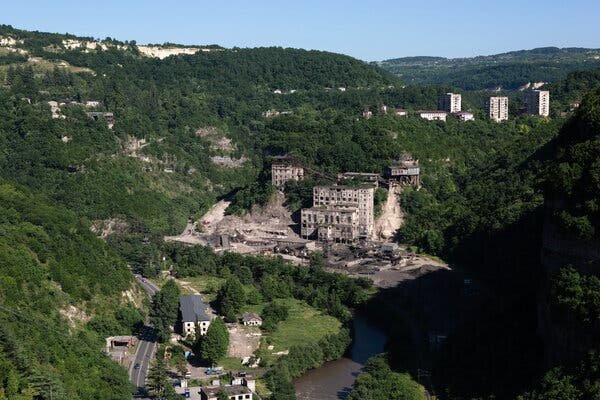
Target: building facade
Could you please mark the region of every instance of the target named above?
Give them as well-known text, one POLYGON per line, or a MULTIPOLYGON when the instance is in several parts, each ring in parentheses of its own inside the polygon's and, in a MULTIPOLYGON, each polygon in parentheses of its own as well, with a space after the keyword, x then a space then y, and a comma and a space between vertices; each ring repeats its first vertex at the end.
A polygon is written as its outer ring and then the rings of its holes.
POLYGON ((307 239, 315 238, 324 241, 353 242, 361 238, 369 238, 373 235, 374 215, 374 187, 369 185, 361 186, 317 186, 313 188, 313 207, 301 210, 301 236, 307 239))
POLYGON ((474 116, 471 112, 467 112, 461 111, 462 112, 458 112, 455 114, 459 121, 470 121, 474 120, 474 116))
POLYGON ((532 115, 538 115, 548 117, 550 113, 549 104, 550 106, 550 96, 549 91, 539 90, 530 90, 526 92, 525 102, 526 104, 526 113, 532 115))
POLYGON ((489 118, 497 122, 508 120, 508 97, 496 96, 491 96, 486 102, 486 112, 489 118))
POLYGON ((447 115, 448 113, 444 111, 432 110, 422 110, 417 112, 420 118, 421 118, 432 121, 446 121, 447 115))
POLYGON ((335 241, 347 243, 352 243, 360 237, 359 232, 359 216, 358 209, 354 207, 350 208, 316 207, 301 210, 301 236, 307 239, 315 238, 321 241, 335 241))
POLYGON ((286 182, 294 180, 297 181, 304 179, 304 171, 303 167, 299 165, 289 161, 277 161, 273 162, 271 171, 272 175, 272 184, 278 188, 282 190, 286 182))
POLYGON ((451 93, 446 93, 438 96, 438 110, 444 111, 450 113, 456 113, 461 111, 461 94, 451 93))

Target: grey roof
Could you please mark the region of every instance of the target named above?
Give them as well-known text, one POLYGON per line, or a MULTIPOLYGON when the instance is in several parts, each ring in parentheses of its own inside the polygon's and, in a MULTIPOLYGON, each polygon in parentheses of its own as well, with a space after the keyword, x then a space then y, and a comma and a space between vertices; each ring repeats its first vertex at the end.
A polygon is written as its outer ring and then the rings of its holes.
POLYGON ((262 318, 258 315, 256 313, 248 312, 243 314, 242 319, 243 322, 248 322, 254 320, 262 321, 262 318))
POLYGON ((200 295, 184 295, 180 297, 180 310, 183 322, 190 322, 210 320, 210 318, 206 312, 207 306, 204 304, 200 295))

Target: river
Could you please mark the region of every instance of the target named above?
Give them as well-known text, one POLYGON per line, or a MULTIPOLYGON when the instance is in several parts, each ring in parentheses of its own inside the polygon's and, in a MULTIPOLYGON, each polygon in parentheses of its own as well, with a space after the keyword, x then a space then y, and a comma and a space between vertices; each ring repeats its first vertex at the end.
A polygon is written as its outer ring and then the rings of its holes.
POLYGON ((379 329, 371 325, 364 316, 356 315, 353 321, 354 329, 354 338, 350 356, 334 361, 325 363, 321 367, 311 370, 295 381, 296 396, 298 400, 335 400, 346 399, 358 374, 366 360, 372 356, 383 352, 387 336, 379 329))

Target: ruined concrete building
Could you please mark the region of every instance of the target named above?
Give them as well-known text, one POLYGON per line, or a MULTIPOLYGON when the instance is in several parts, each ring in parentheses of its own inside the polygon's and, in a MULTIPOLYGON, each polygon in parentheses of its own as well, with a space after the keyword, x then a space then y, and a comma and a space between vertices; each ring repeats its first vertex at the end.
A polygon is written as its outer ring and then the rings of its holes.
POLYGON ((377 186, 380 178, 380 175, 376 173, 347 172, 346 172, 344 173, 339 173, 337 176, 338 181, 350 181, 367 183, 371 183, 377 186))
POLYGON ((276 157, 272 164, 271 174, 272 172, 272 184, 282 190, 286 182, 293 180, 298 181, 304 179, 304 168, 298 163, 286 157, 276 157))
POLYGON ((313 207, 301 210, 301 234, 303 238, 310 239, 316 238, 317 240, 350 243, 362 238, 370 238, 373 232, 374 218, 374 188, 371 184, 361 186, 317 186, 313 188, 313 207))
POLYGON ((408 160, 402 160, 393 165, 386 167, 385 172, 385 176, 391 181, 395 181, 401 185, 409 185, 420 186, 420 172, 419 161, 410 159, 408 160))
POLYGON ((114 125, 115 121, 115 120, 114 116, 112 112, 86 112, 87 116, 95 121, 100 121, 98 120, 104 119, 107 123, 109 129, 112 129, 114 125))

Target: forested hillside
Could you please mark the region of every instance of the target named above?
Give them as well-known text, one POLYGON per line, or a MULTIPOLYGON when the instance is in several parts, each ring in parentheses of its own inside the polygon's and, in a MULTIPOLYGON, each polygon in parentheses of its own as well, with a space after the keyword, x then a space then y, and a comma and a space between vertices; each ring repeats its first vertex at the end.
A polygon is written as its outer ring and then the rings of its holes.
POLYGON ((104 332, 96 322, 110 321, 123 332, 131 331, 136 321, 116 320, 115 311, 121 308, 126 313, 130 306, 120 301, 121 292, 130 288, 131 276, 124 262, 91 233, 87 224, 65 208, 48 204, 48 200, 27 190, 16 187, 3 180, 0 184, 0 341, 2 345, 0 355, 0 399, 47 399, 52 392, 53 399, 125 399, 131 390, 125 370, 104 356, 100 350, 104 342, 104 332), (70 325, 65 319, 68 314, 72 315, 70 325))
POLYGON ((547 47, 499 54, 496 55, 449 59, 440 57, 410 57, 386 60, 378 63, 385 69, 399 76, 406 82, 412 84, 446 84, 469 90, 490 89, 499 87, 506 90, 516 89, 530 82, 554 82, 564 79, 570 71, 594 68, 600 67, 600 50, 596 49, 547 47))

